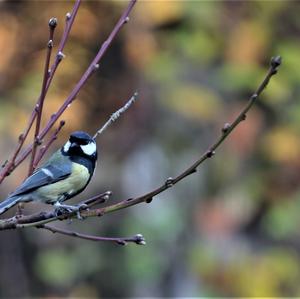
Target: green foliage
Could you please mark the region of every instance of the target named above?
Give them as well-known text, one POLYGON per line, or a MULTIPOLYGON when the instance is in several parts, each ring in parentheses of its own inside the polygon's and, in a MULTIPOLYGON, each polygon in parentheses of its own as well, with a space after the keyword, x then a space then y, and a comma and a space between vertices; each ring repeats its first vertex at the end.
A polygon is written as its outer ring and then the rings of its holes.
POLYGON ((74 285, 83 276, 88 276, 94 273, 103 267, 100 257, 97 253, 96 247, 89 243, 85 243, 71 249, 73 250, 61 248, 54 248, 40 252, 36 259, 35 270, 39 278, 45 283, 58 287, 74 285))

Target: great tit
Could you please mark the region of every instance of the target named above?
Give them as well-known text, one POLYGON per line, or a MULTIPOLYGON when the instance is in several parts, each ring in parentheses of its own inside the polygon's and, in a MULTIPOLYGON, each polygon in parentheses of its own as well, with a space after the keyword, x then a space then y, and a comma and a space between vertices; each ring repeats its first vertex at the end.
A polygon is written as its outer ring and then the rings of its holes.
POLYGON ((47 162, 39 168, 30 176, 7 198, 0 203, 0 215, 15 205, 22 202, 38 201, 43 203, 52 204, 58 209, 62 208, 73 211, 78 211, 79 207, 77 206, 66 205, 62 204, 65 200, 70 199, 84 190, 92 178, 97 160, 97 150, 95 140, 87 133, 80 131, 76 131, 70 135, 69 139, 63 147, 53 154, 47 162))

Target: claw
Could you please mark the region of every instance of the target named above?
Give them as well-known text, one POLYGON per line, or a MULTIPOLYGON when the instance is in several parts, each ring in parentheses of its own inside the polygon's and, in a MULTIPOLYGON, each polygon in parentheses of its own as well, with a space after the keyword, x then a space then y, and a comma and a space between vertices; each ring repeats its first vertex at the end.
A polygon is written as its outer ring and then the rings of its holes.
POLYGON ((77 213, 77 217, 79 220, 83 220, 84 219, 81 215, 80 211, 83 210, 88 210, 88 205, 84 203, 81 204, 76 205, 76 207, 78 207, 77 213))
POLYGON ((78 207, 78 210, 86 210, 88 207, 88 205, 84 203, 80 204, 75 206, 78 207))
POLYGON ((76 212, 77 216, 77 218, 82 220, 83 219, 80 213, 80 211, 88 208, 88 205, 84 204, 74 205, 68 205, 62 204, 58 201, 59 202, 55 202, 54 206, 56 211, 56 213, 58 216, 61 212, 61 214, 68 213, 76 212))
POLYGON ((82 220, 83 220, 83 218, 80 213, 80 210, 78 210, 76 214, 77 215, 77 219, 82 220))

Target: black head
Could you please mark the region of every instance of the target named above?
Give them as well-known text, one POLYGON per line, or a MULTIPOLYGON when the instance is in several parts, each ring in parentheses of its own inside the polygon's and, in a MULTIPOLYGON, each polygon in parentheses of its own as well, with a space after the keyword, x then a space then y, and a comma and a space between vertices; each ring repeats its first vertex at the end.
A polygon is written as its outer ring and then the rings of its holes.
POLYGON ((62 148, 62 153, 69 156, 80 156, 90 158, 94 160, 98 159, 97 158, 97 152, 96 143, 94 139, 88 134, 82 131, 76 131, 71 134, 68 141, 67 142, 62 148))

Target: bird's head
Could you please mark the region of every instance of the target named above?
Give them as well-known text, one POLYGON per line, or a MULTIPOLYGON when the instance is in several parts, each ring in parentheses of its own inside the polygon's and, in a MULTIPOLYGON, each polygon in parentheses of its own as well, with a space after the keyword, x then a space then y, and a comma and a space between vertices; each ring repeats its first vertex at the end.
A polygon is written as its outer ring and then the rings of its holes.
POLYGON ((93 159, 97 159, 97 149, 95 140, 88 134, 82 131, 76 131, 71 134, 68 141, 66 143, 62 148, 62 153, 69 156, 81 156, 93 159))

